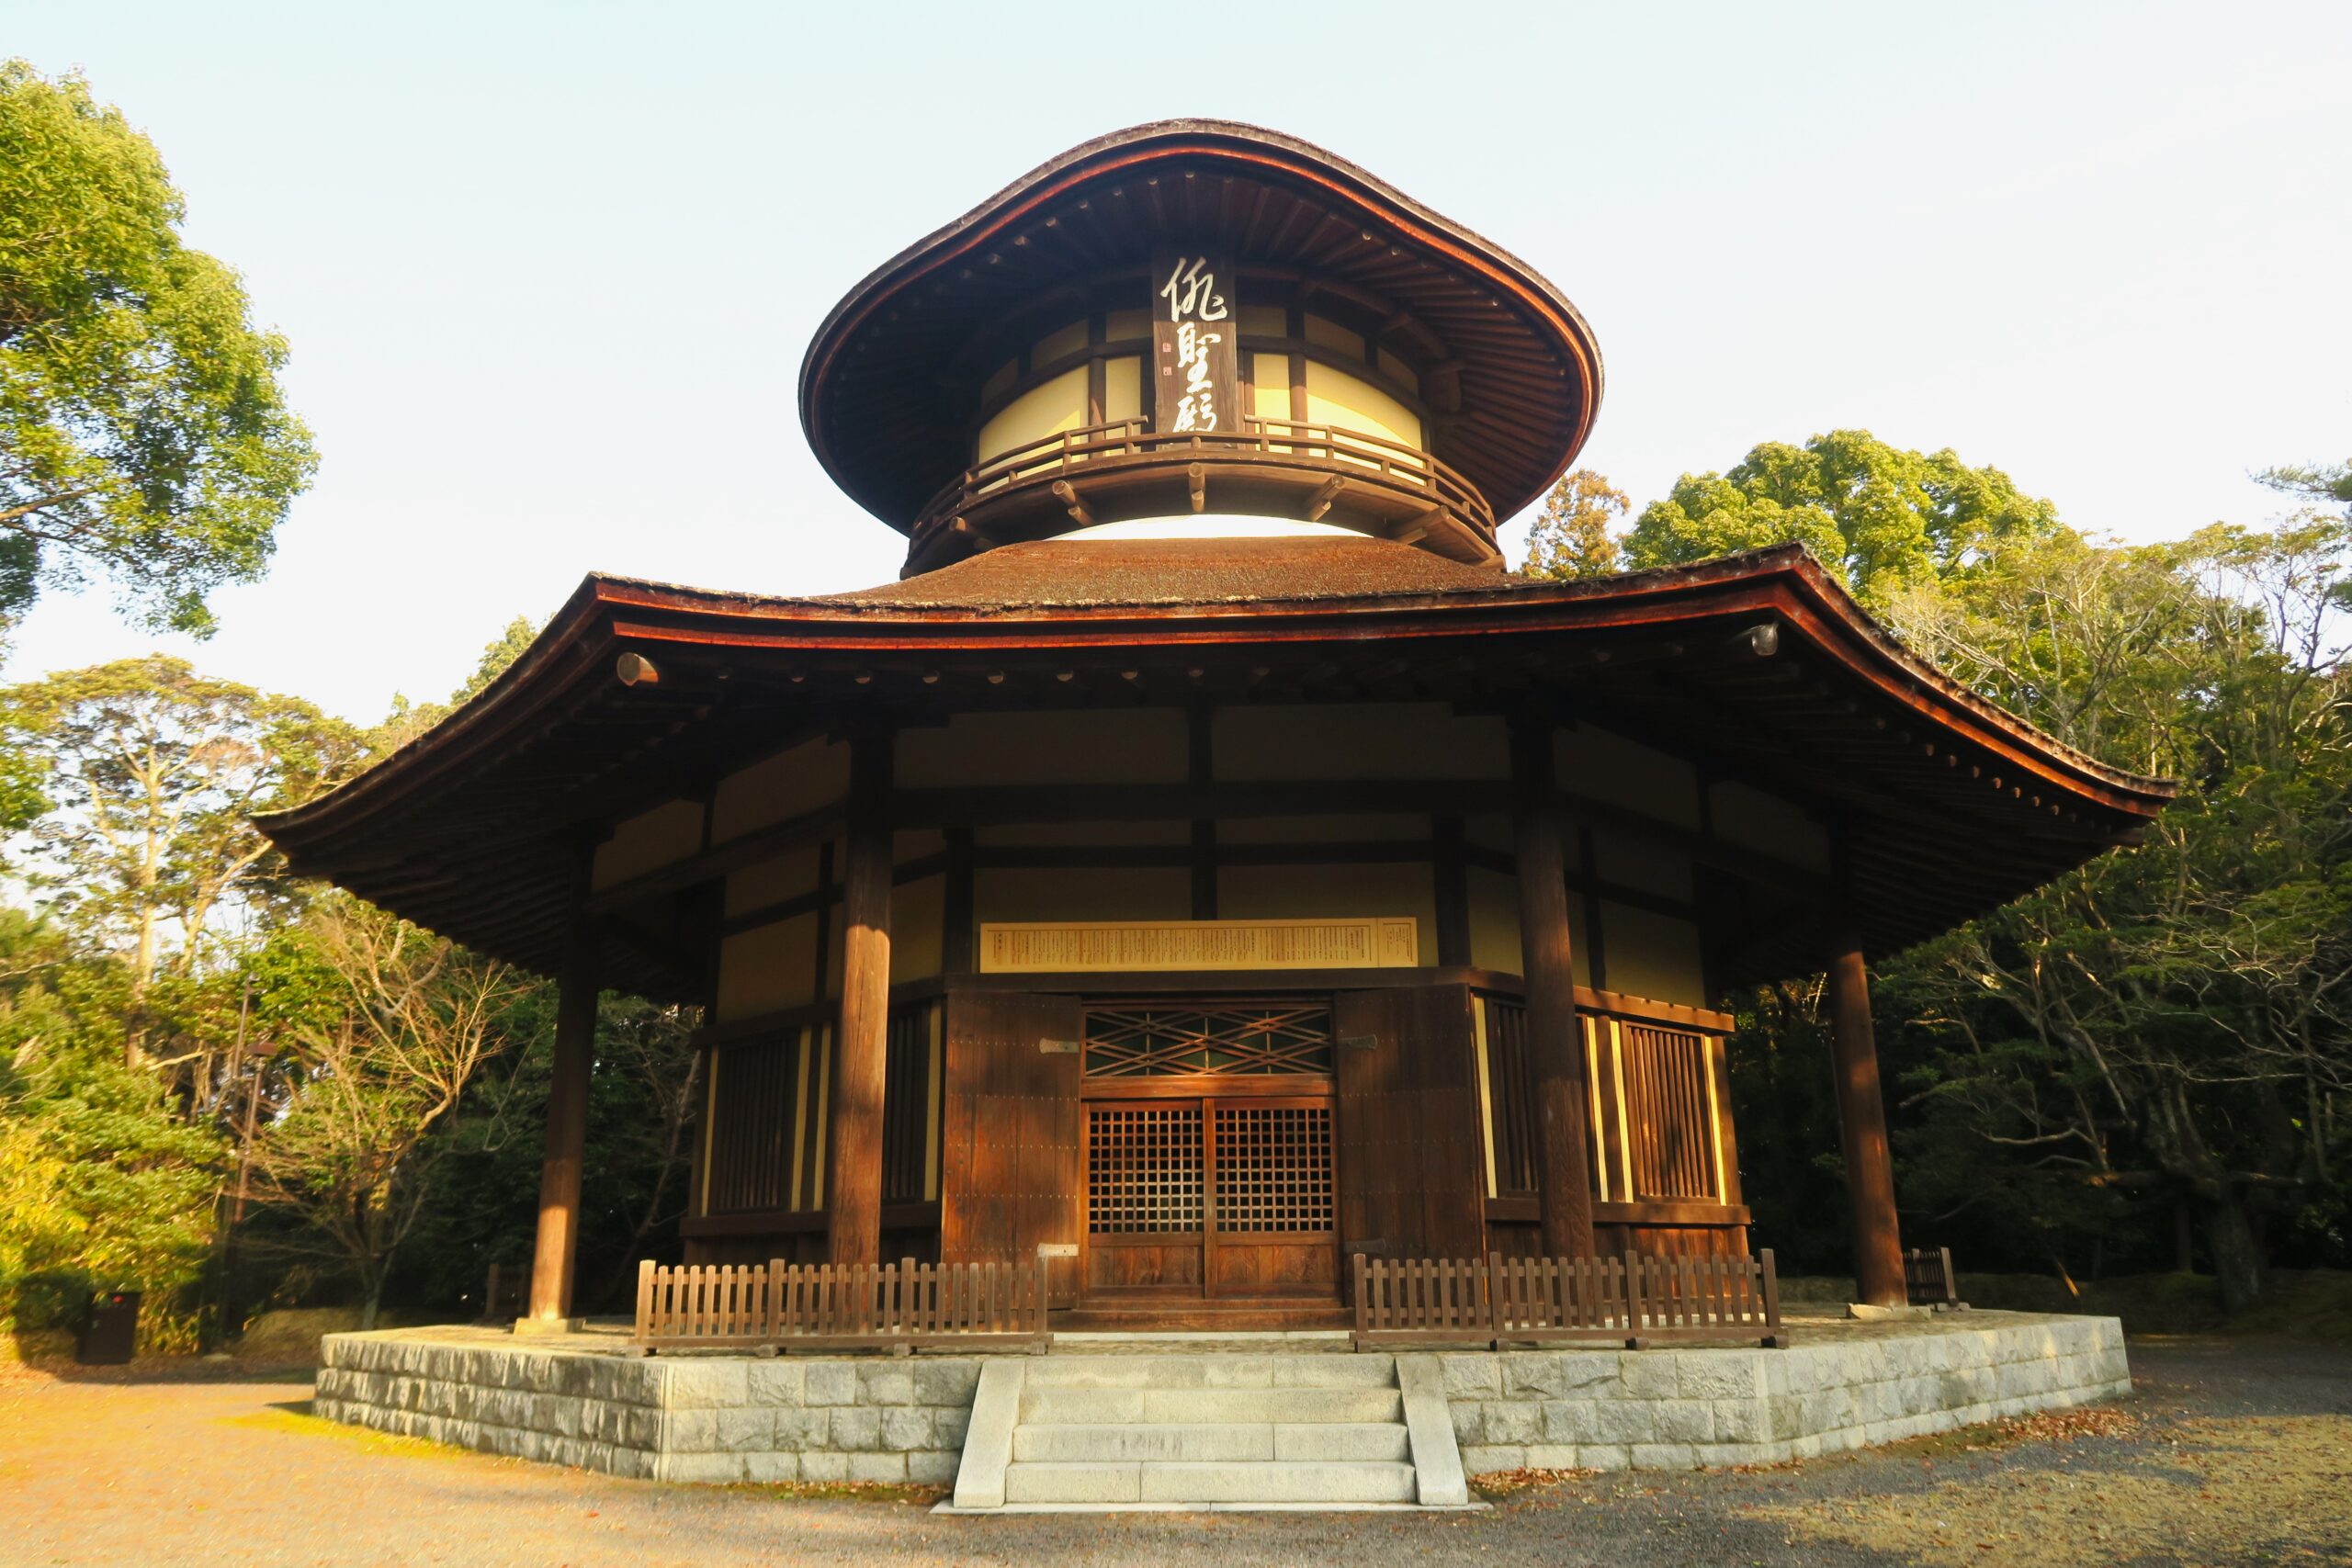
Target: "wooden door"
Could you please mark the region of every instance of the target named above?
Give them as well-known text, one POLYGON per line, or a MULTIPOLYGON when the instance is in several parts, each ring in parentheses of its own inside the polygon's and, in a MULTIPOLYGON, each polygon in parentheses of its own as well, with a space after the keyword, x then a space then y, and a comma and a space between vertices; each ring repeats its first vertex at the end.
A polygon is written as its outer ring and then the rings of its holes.
POLYGON ((1484 1147, 1476 1111, 1473 1000, 1467 986, 1449 985, 1343 993, 1335 999, 1340 1256, 1361 1250, 1395 1258, 1478 1258, 1484 1254, 1484 1147))
POLYGON ((1204 1116, 1209 1196, 1203 1272, 1210 1296, 1288 1296, 1333 1297, 1339 1280, 1332 1100, 1329 1096, 1252 1096, 1206 1101, 1204 1116))
POLYGON ((1198 1298, 1333 1295, 1338 1277, 1332 1099, 1328 1095, 1250 1094, 1179 1099, 1160 1095, 1089 1100, 1086 1108, 1087 1218, 1085 1290, 1090 1297, 1198 1298))
POLYGON ((1029 1263, 1041 1245, 1057 1249, 1049 1269, 1051 1305, 1063 1308, 1076 1303, 1084 1200, 1077 1043, 1080 1028, 1078 1002, 1069 997, 951 990, 946 1005, 941 1247, 943 1260, 1029 1263))
POLYGON ((1087 1295, 1197 1298, 1203 1293, 1207 1145, 1204 1101, 1154 1097, 1089 1101, 1086 1107, 1087 1220, 1084 1278, 1087 1295))

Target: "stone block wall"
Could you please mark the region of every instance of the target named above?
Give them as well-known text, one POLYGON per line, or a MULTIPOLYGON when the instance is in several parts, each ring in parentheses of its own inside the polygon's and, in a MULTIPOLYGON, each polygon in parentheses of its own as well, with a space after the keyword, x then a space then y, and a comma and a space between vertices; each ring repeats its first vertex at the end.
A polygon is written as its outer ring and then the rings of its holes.
MULTIPOLYGON (((474 1449, 653 1480, 720 1483, 848 1481, 953 1485, 984 1358, 677 1356, 631 1359, 601 1350, 539 1347, 491 1330, 420 1329, 331 1336, 322 1341, 316 1408, 324 1417, 474 1449)), ((1924 1324, 1799 1328, 1794 1347, 1438 1352, 1464 1468, 1472 1474, 1517 1468, 1655 1469, 1781 1462, 2129 1393, 2131 1385, 2119 1320, 1979 1312, 1924 1324)))
POLYGON ((1544 1350, 1440 1354, 1465 1470, 1476 1473, 1520 1468, 1671 1469, 1778 1462, 1902 1439, 2038 1410, 2077 1404, 2131 1392, 2120 1321, 2110 1318, 1992 1319, 1983 1325, 1839 1337, 1784 1348, 1619 1351, 1544 1350))
POLYGON ((322 1342, 315 1408, 323 1417, 488 1451, 648 1479, 704 1483, 852 1481, 945 1485, 953 1482, 978 1375, 978 1358, 626 1358, 589 1351, 531 1348, 526 1342, 452 1343, 447 1330, 331 1336, 322 1342))

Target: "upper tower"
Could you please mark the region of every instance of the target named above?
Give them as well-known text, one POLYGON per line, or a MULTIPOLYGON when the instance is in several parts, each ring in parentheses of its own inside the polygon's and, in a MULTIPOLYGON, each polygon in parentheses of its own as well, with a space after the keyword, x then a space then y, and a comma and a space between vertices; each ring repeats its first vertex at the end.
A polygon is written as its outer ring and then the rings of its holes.
POLYGON ((889 261, 850 291, 815 334, 799 378, 803 427, 820 462, 847 493, 910 538, 907 575, 944 565, 977 548, 1133 520, 1246 516, 1320 524, 1409 542, 1461 561, 1499 564, 1495 524, 1539 496, 1566 468, 1587 437, 1602 391, 1601 363, 1589 326, 1557 288, 1509 254, 1321 148, 1232 121, 1161 121, 1096 139, 1053 159, 889 261))

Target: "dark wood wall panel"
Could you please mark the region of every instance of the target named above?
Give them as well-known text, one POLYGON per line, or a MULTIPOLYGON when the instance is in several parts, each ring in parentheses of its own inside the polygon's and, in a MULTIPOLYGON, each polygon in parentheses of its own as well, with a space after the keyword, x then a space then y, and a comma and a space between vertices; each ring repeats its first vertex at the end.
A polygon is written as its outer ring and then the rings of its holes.
MULTIPOLYGON (((1074 1245, 1080 1240, 1084 1199, 1076 1043, 1080 1035, 1080 1010, 1075 998, 952 989, 945 998, 945 1090, 944 1114, 941 1253, 944 1261, 1030 1261, 1040 1244, 1074 1245), (1070 1045, 1072 1050, 1040 1050, 1041 1041, 1070 1045)), ((1068 1306, 1077 1299, 1077 1259, 1056 1258, 1049 1272, 1053 1305, 1068 1306)))
POLYGON ((1478 1125, 1471 990, 1463 984, 1343 993, 1336 998, 1338 1161, 1340 1253, 1376 1248, 1391 1258, 1474 1257, 1485 1251, 1483 1151, 1478 1125))

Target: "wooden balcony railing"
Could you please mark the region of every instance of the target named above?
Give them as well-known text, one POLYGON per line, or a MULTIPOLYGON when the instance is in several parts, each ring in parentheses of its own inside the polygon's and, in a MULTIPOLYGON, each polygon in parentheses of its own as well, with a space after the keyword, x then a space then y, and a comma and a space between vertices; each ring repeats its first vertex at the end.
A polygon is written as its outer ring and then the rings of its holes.
POLYGON ((1497 525, 1491 508, 1476 486, 1433 456, 1406 443, 1332 424, 1247 416, 1242 430, 1168 434, 1153 432, 1148 419, 1134 418, 1069 430, 996 454, 937 492, 921 513, 912 533, 917 548, 958 517, 971 518, 1017 492, 1038 491, 1040 502, 1051 504, 1053 486, 1067 482, 1075 499, 1088 480, 1114 469, 1153 465, 1183 468, 1197 462, 1315 469, 1343 480, 1352 479, 1430 512, 1448 513, 1492 547, 1497 525))
POLYGON ((888 1266, 789 1265, 776 1259, 764 1266, 667 1267, 641 1261, 630 1354, 681 1348, 740 1348, 759 1351, 886 1348, 901 1353, 923 1347, 1001 1347, 1042 1351, 1049 1342, 1046 1259, 1040 1256, 1031 1267, 1008 1263, 920 1264, 911 1258, 888 1266))
POLYGON ((1655 1257, 1633 1253, 1604 1258, 1527 1258, 1491 1254, 1484 1259, 1375 1259, 1360 1253, 1353 1258, 1356 1348, 1383 1344, 1612 1342, 1636 1350, 1657 1341, 1753 1337, 1766 1347, 1784 1346, 1773 1251, 1767 1249, 1758 1257, 1655 1257))

